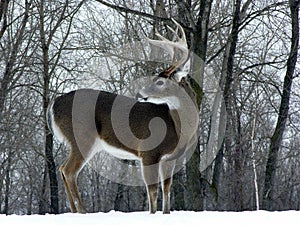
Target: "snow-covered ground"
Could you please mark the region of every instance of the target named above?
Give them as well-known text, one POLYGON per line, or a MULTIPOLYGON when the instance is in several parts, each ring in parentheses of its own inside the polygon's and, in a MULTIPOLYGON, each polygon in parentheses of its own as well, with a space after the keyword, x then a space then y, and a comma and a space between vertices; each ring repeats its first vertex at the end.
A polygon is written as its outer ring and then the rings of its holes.
POLYGON ((191 212, 183 211, 173 212, 169 215, 163 215, 160 211, 154 215, 150 215, 148 212, 142 212, 124 213, 112 211, 108 213, 80 214, 73 214, 69 213, 60 215, 47 215, 43 216, 39 215, 24 216, 10 215, 11 216, 0 215, 0 224, 3 225, 97 225, 128 225, 126 224, 135 225, 228 225, 270 225, 300 225, 300 211, 268 212, 264 211, 244 212, 191 212))

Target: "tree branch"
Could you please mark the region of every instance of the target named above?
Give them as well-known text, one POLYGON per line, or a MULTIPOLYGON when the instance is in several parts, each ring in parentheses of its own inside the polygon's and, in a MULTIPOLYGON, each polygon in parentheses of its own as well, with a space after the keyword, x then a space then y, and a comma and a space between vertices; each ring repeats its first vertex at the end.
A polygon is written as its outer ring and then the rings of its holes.
POLYGON ((112 4, 102 0, 95 0, 95 1, 100 3, 110 8, 111 8, 120 12, 128 13, 136 15, 138 15, 155 20, 164 21, 171 21, 170 18, 168 18, 157 16, 147 13, 135 10, 120 6, 112 4))

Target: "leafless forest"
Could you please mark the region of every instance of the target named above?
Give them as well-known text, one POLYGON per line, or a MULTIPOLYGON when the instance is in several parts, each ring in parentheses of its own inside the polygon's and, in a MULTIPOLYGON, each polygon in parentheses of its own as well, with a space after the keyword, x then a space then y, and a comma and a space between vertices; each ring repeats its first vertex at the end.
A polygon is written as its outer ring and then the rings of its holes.
MULTIPOLYGON (((49 103, 55 96, 81 87, 92 87, 122 94, 125 86, 134 79, 153 75, 166 65, 141 58, 133 60, 126 54, 120 54, 126 46, 137 43, 145 43, 145 36, 155 38, 155 30, 167 33, 166 24, 172 24, 172 17, 185 28, 191 51, 202 60, 194 60, 194 68, 203 71, 207 67, 218 83, 227 115, 225 134, 217 150, 216 158, 203 170, 199 169, 203 159, 201 152, 207 149, 211 125, 214 121, 207 104, 205 82, 202 78, 203 72, 195 73, 203 91, 196 89, 200 97, 200 135, 197 148, 189 161, 174 177, 171 196, 172 210, 222 210, 235 211, 263 209, 268 210, 300 210, 300 65, 297 61, 299 49, 299 0, 282 1, 278 0, 139 0, 0 0, 0 214, 39 214, 68 212, 69 208, 58 170, 68 153, 67 147, 56 140, 48 130, 45 120, 46 109, 49 103)), ((93 212, 116 210, 121 211, 136 211, 147 210, 147 196, 145 187, 125 186, 106 179, 90 167, 85 167, 78 181, 82 199, 88 211, 93 212)), ((139 55, 148 54, 146 46, 139 55)), ((115 168, 115 176, 120 176, 120 170, 115 168)))

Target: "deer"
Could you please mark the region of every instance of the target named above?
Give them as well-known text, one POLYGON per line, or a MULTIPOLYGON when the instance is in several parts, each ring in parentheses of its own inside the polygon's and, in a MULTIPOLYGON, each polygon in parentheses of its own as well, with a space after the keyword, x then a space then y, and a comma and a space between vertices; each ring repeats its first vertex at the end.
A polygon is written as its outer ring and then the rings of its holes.
POLYGON ((154 77, 150 84, 140 89, 134 98, 100 90, 88 89, 80 89, 58 96, 49 104, 47 112, 47 123, 52 133, 61 141, 66 142, 70 149, 69 156, 59 168, 60 173, 72 213, 86 213, 77 186, 77 178, 81 170, 97 152, 104 151, 119 159, 140 160, 142 175, 146 187, 150 214, 154 214, 157 210, 158 186, 161 182, 163 200, 162 207, 163 214, 170 214, 170 190, 176 161, 185 154, 197 137, 199 114, 194 91, 189 84, 188 77, 189 70, 186 65, 190 63, 189 51, 184 30, 180 24, 173 20, 177 29, 168 28, 174 36, 172 40, 165 38, 156 31, 157 40, 147 39, 151 44, 161 47, 173 58, 171 65, 154 77))

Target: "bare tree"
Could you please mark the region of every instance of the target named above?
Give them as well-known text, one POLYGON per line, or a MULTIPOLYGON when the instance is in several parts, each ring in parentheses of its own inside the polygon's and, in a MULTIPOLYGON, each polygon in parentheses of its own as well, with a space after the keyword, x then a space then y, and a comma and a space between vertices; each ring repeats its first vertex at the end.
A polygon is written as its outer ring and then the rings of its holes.
POLYGON ((275 179, 277 162, 278 160, 278 153, 281 145, 284 132, 289 112, 290 100, 292 85, 293 82, 299 47, 299 9, 300 1, 289 0, 289 3, 291 19, 292 32, 290 53, 287 62, 287 69, 283 85, 280 105, 276 127, 273 134, 271 138, 267 162, 266 167, 264 189, 263 193, 263 197, 262 208, 268 210, 273 210, 274 190, 275 179))
POLYGON ((0 8, 0 22, 2 22, 2 27, 0 33, 0 38, 1 42, 4 38, 5 34, 5 40, 9 42, 8 46, 6 43, 2 48, 1 52, 1 64, 4 66, 3 71, 3 75, 0 76, 0 113, 2 112, 4 105, 5 99, 10 89, 13 88, 13 84, 22 76, 16 72, 19 69, 14 67, 17 65, 16 61, 20 53, 25 54, 29 48, 25 48, 25 51, 20 49, 20 48, 24 41, 26 33, 25 34, 25 29, 28 22, 29 13, 30 7, 32 0, 26 0, 25 2, 23 14, 21 20, 11 21, 8 13, 12 13, 15 8, 18 7, 8 1, 1 1, 0 8), (6 35, 5 33, 9 27, 13 27, 11 25, 16 23, 20 23, 17 25, 18 29, 11 30, 14 34, 14 38, 8 34, 6 35), (3 60, 7 58, 9 60, 3 60), (9 10, 9 6, 11 7, 9 10))
POLYGON ((66 1, 63 3, 58 3, 54 5, 46 1, 41 1, 36 4, 39 17, 39 25, 40 43, 42 55, 41 59, 42 66, 41 70, 43 75, 42 80, 43 116, 44 114, 44 128, 46 140, 45 141, 45 154, 46 166, 50 181, 50 207, 52 213, 59 213, 58 181, 57 180, 56 167, 53 154, 53 137, 46 123, 46 118, 47 108, 50 102, 51 86, 51 82, 62 55, 63 50, 71 29, 72 23, 74 16, 78 11, 84 1, 82 1, 77 4, 70 1, 66 1), (60 39, 58 43, 54 41, 58 36, 60 39), (64 26, 66 30, 62 33, 61 28, 64 26))

